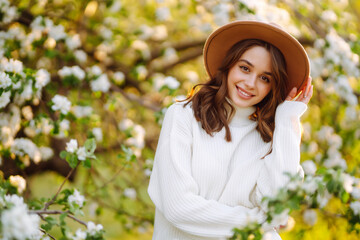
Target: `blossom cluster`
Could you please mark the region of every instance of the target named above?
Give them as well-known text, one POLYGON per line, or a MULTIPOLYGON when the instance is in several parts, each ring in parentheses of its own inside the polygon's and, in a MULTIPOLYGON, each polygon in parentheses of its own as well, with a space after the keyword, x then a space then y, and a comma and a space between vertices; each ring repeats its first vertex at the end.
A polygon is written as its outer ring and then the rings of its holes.
MULTIPOLYGON (((321 209, 325 208, 331 199, 336 197, 342 199, 348 210, 348 215, 344 215, 343 218, 358 219, 360 216, 360 179, 350 175, 342 170, 327 169, 323 168, 316 171, 316 167, 314 163, 310 163, 310 160, 302 165, 312 173, 305 176, 304 181, 299 175, 289 176, 289 181, 285 187, 278 190, 277 194, 263 198, 262 206, 266 211, 267 217, 267 221, 261 224, 255 223, 250 218, 247 225, 239 229, 235 229, 234 236, 240 234, 249 236, 256 232, 261 236, 264 231, 272 227, 277 227, 281 225, 289 225, 292 229, 294 226, 294 219, 289 215, 292 211, 301 209, 300 206, 303 206, 302 210, 303 221, 308 225, 313 227, 316 223, 318 218, 318 214, 314 207, 321 209), (315 167, 316 175, 313 174, 315 167)), ((267 238, 266 233, 262 239, 267 238)), ((351 220, 354 224, 357 222, 351 220)))
POLYGON ((0 234, 4 240, 21 239, 41 239, 43 235, 39 229, 40 219, 36 214, 28 214, 28 206, 24 202, 23 198, 15 194, 11 195, 6 195, 2 194, 0 198, 0 204, 1 202, 0 211, 0 222, 1 220, 0 229, 0 234))
POLYGON ((125 141, 125 143, 135 148, 134 152, 136 156, 140 156, 141 155, 141 151, 145 146, 145 135, 146 133, 145 128, 138 124, 135 124, 131 119, 125 118, 118 124, 119 130, 124 131, 127 136, 127 138, 125 141))

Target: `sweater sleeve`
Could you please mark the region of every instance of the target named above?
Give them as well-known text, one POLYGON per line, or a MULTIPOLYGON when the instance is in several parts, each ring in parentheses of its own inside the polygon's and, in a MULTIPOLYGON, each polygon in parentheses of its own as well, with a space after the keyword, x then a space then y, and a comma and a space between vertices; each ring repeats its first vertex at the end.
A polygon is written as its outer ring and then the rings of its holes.
POLYGON ((256 201, 260 207, 261 199, 265 196, 274 196, 277 192, 278 189, 284 187, 290 178, 283 173, 297 174, 302 175, 303 173, 300 163, 300 152, 301 132, 300 117, 307 110, 307 105, 301 102, 291 101, 285 101, 277 107, 275 118, 275 127, 272 146, 272 152, 263 159, 263 165, 261 169, 257 180, 256 195, 256 201))
POLYGON ((208 200, 200 196, 198 186, 191 173, 192 145, 192 123, 193 115, 192 111, 189 107, 183 108, 183 105, 178 104, 174 104, 167 111, 163 124, 156 152, 153 170, 150 180, 148 192, 157 209, 159 209, 168 221, 176 227, 183 231, 197 236, 208 237, 230 237, 233 235, 232 230, 235 227, 240 227, 246 224, 249 220, 263 222, 265 219, 264 213, 258 208, 247 208, 243 206, 237 206, 233 207, 220 203, 215 200, 208 200))

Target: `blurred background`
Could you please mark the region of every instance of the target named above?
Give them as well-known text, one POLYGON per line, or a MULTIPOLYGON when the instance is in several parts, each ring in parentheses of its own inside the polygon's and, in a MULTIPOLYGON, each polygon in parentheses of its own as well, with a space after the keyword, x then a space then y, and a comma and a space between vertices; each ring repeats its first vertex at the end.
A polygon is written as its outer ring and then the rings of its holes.
MULTIPOLYGON (((82 144, 88 138, 95 138, 97 146, 91 168, 77 168, 65 186, 78 189, 85 196, 86 202, 81 219, 100 223, 104 226, 106 239, 151 239, 154 214, 154 207, 146 192, 162 120, 167 107, 177 99, 184 99, 192 86, 207 80, 202 57, 202 49, 207 36, 218 27, 233 20, 258 20, 277 23, 298 39, 306 49, 311 60, 311 72, 315 92, 306 114, 302 117, 303 127, 302 155, 301 160, 307 173, 323 168, 345 171, 352 177, 351 187, 359 188, 360 138, 360 111, 359 107, 360 85, 359 55, 360 51, 360 1, 356 0, 122 0, 75 1, 64 0, 13 1, 1 0, 0 5, 0 71, 19 73, 18 80, 14 80, 11 90, 1 82, 0 111, 0 136, 1 170, 4 179, 20 174, 26 181, 26 188, 22 194, 27 201, 52 197, 71 169, 66 161, 59 156, 71 138, 82 144), (67 98, 55 99, 55 94, 67 98)), ((344 198, 328 196, 325 204, 315 211, 317 216, 307 217, 305 208, 293 212, 286 228, 281 231, 282 239, 359 239, 359 224, 353 219, 354 231, 348 232, 349 218, 347 214, 351 201, 356 201, 357 197, 345 186, 344 198)), ((69 219, 69 227, 75 231, 79 226, 69 219)), ((60 236, 60 230, 55 228, 49 232, 56 237, 60 236)))

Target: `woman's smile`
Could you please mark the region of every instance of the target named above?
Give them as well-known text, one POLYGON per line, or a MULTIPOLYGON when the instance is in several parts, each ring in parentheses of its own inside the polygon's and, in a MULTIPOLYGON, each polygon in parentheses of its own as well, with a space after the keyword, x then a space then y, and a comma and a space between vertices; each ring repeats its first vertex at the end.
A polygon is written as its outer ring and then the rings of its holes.
POLYGON ((239 94, 240 97, 247 100, 250 99, 256 95, 254 95, 246 91, 240 87, 238 86, 236 86, 237 90, 238 90, 239 94))

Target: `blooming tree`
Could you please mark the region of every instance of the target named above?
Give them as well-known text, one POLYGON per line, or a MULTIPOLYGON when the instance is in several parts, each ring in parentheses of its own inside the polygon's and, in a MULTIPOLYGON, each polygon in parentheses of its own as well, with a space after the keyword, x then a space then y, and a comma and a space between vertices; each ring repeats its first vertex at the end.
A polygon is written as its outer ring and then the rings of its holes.
POLYGON ((91 0, 17 1, 0 0, 0 158, 1 162, 0 207, 0 236, 4 239, 54 239, 60 236, 64 239, 100 239, 112 235, 100 224, 94 223, 94 219, 104 219, 110 211, 124 231, 143 233, 150 232, 154 214, 154 207, 146 193, 159 131, 166 108, 176 99, 182 99, 193 85, 206 80, 201 57, 203 44, 210 31, 234 19, 254 19, 277 23, 299 39, 306 49, 311 59, 311 73, 316 92, 303 119, 302 164, 305 174, 305 179, 290 175, 286 190, 281 188, 276 196, 268 196, 263 201, 264 208, 268 209, 266 224, 251 222, 234 230, 234 239, 267 239, 262 230, 268 225, 284 225, 281 235, 286 239, 301 239, 316 235, 316 239, 358 237, 360 217, 360 186, 358 165, 360 161, 359 59, 360 47, 359 36, 360 4, 354 0, 258 0, 214 0, 202 1, 150 0, 136 1, 122 0, 100 1, 91 0), (64 177, 62 184, 46 191, 52 192, 51 198, 32 194, 31 184, 39 173, 53 171, 64 177), (342 223, 343 229, 333 229, 342 223), (322 229, 320 235, 316 229, 322 229))

